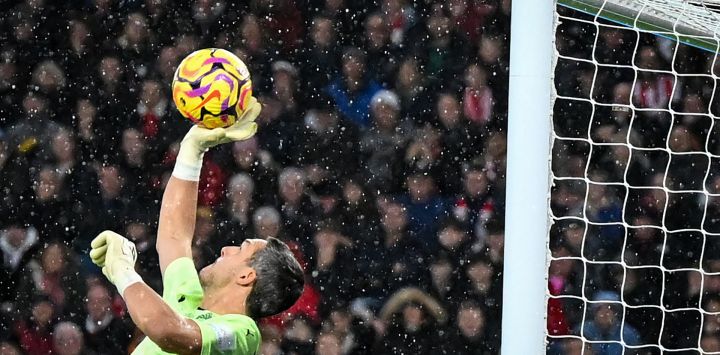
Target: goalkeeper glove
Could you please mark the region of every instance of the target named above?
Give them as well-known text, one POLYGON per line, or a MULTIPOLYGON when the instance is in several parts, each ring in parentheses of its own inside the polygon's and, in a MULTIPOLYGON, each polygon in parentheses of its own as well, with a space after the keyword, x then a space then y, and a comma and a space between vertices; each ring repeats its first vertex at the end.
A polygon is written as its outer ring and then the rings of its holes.
POLYGON ((183 180, 194 181, 199 181, 204 153, 211 147, 228 142, 248 139, 254 135, 257 129, 257 124, 254 122, 261 110, 261 106, 254 97, 250 97, 248 106, 242 116, 231 127, 209 129, 198 126, 193 126, 185 136, 181 143, 176 162, 172 175, 183 180))
POLYGON ((142 282, 142 278, 136 273, 134 268, 137 257, 137 252, 134 244, 122 236, 112 231, 102 231, 91 243, 90 257, 95 264, 102 268, 103 273, 117 288, 120 295, 122 296, 125 289, 132 284, 138 282, 142 282))

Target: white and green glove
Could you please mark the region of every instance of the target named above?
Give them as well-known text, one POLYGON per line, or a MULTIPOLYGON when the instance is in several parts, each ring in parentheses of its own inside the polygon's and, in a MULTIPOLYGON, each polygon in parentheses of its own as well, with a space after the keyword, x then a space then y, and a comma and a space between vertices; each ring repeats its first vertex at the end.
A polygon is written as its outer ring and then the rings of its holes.
POLYGON ((262 108, 254 97, 250 97, 248 106, 244 113, 232 126, 225 128, 220 128, 208 129, 196 125, 191 128, 182 140, 172 175, 180 179, 191 181, 199 181, 204 153, 210 148, 220 144, 249 139, 256 133, 257 129, 256 119, 260 113, 262 108))
POLYGON ((137 257, 137 252, 134 243, 114 232, 110 231, 102 231, 91 243, 90 257, 95 264, 102 268, 103 273, 117 288, 120 295, 122 296, 125 289, 132 284, 143 281, 134 268, 137 257))

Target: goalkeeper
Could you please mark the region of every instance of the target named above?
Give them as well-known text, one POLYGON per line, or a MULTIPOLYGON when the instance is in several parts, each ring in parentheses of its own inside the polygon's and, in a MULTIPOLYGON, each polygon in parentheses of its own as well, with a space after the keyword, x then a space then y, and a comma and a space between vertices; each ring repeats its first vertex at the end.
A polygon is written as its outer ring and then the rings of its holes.
POLYGON ((292 306, 302 292, 304 280, 301 268, 286 245, 274 237, 268 240, 248 239, 239 246, 227 246, 222 248, 220 257, 198 273, 193 265, 191 244, 195 227, 198 184, 204 152, 209 148, 219 144, 251 138, 257 129, 254 121, 262 107, 252 97, 249 108, 236 124, 227 128, 206 129, 194 125, 182 141, 174 169, 163 196, 156 243, 164 288, 162 298, 147 285, 135 271, 136 252, 134 244, 125 238, 111 231, 104 231, 93 240, 90 255, 94 263, 101 267, 104 275, 114 284, 125 301, 132 320, 147 337, 137 347, 133 354, 258 354, 261 340, 255 319, 276 314, 292 306))

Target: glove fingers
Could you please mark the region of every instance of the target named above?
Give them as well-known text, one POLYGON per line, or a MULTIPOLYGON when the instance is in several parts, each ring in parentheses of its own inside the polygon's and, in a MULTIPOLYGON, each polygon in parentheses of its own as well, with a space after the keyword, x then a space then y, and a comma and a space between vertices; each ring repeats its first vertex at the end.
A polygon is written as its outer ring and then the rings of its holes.
POLYGON ((97 259, 99 260, 93 259, 92 261, 96 266, 100 267, 104 267, 106 265, 105 263, 105 259, 97 259))
POLYGON ((101 265, 99 264, 104 264, 106 253, 108 248, 107 244, 97 248, 93 248, 90 252, 90 257, 92 261, 96 264, 101 265))
POLYGON ((214 146, 220 143, 221 140, 224 136, 224 129, 218 128, 210 129, 195 125, 188 132, 184 138, 181 144, 194 144, 198 146, 202 149, 206 149, 214 146))
POLYGON ((221 144, 226 134, 225 129, 221 128, 215 128, 210 130, 204 135, 202 139, 201 144, 205 149, 221 144))
POLYGON ((104 266, 105 264, 105 260, 107 259, 105 256, 105 254, 98 256, 91 256, 90 259, 93 263, 94 264, 98 266, 104 266))
POLYGON ((91 247, 94 248, 98 248, 107 244, 107 234, 106 232, 102 232, 96 237, 91 241, 91 247))
POLYGON ((226 139, 227 137, 227 142, 232 141, 238 141, 245 140, 251 137, 256 133, 257 129, 257 124, 254 122, 248 122, 240 125, 240 126, 229 129, 225 134, 226 139))
POLYGON ((249 100, 248 106, 239 120, 241 122, 255 121, 255 120, 259 115, 262 110, 262 106, 255 97, 251 97, 249 100))

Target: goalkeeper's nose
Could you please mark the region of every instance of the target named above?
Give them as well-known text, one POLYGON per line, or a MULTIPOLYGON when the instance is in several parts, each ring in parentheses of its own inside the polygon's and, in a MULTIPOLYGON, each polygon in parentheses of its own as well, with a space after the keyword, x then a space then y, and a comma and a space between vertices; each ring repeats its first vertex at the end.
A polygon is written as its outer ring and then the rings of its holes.
POLYGON ((241 249, 241 247, 235 246, 226 246, 222 248, 221 249, 221 255, 219 256, 223 257, 235 254, 241 249))
POLYGON ((222 257, 230 255, 233 247, 229 246, 226 246, 221 249, 221 257, 222 257))

